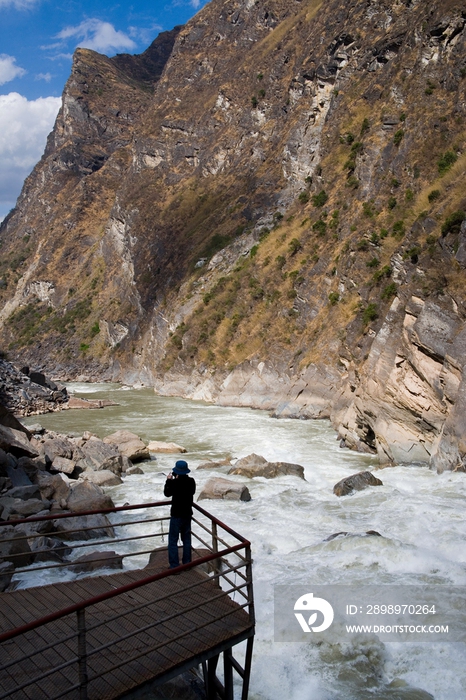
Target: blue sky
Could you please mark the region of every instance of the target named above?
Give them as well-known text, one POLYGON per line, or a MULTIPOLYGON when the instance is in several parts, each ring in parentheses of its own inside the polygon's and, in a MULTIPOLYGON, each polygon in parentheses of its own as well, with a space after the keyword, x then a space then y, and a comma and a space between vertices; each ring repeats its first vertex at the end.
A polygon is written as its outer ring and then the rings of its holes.
POLYGON ((0 0, 0 221, 14 205, 24 180, 43 153, 47 135, 51 130, 60 105, 60 99, 64 85, 70 73, 73 51, 79 46, 90 48, 109 56, 119 53, 142 53, 160 32, 171 29, 178 24, 184 24, 206 4, 208 0, 140 0, 134 4, 126 4, 104 0, 63 0, 59 3, 54 0, 0 0))

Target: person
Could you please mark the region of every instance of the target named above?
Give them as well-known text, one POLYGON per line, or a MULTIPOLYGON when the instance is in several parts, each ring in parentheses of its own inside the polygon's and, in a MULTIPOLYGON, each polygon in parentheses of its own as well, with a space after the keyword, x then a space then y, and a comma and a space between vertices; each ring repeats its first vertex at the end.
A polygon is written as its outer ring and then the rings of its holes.
POLYGON ((185 564, 191 562, 191 527, 193 495, 196 489, 196 484, 194 478, 187 476, 190 471, 186 460, 178 460, 171 474, 167 477, 164 488, 164 496, 173 498, 170 513, 170 518, 168 544, 168 550, 169 568, 179 567, 178 540, 180 536, 183 544, 182 563, 185 564))

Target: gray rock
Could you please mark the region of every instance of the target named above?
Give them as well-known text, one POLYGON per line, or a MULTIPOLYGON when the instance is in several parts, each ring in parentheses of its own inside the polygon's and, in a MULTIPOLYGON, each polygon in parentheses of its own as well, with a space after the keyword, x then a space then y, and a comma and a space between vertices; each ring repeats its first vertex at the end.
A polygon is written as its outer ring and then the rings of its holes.
POLYGON ((68 555, 72 552, 72 548, 63 544, 63 541, 57 538, 43 536, 39 537, 31 538, 30 543, 31 549, 34 555, 34 563, 48 561, 63 562, 68 555))
POLYGON ((353 533, 344 531, 342 532, 335 533, 324 539, 325 542, 334 540, 338 538, 357 537, 383 537, 378 531, 370 530, 363 533, 353 533))
POLYGON ((14 467, 10 464, 8 464, 6 469, 7 475, 11 482, 14 487, 29 486, 31 485, 31 481, 23 468, 15 466, 14 467))
POLYGON ((213 477, 207 481, 199 495, 198 500, 211 499, 235 500, 250 501, 251 499, 250 493, 247 487, 243 484, 219 477, 213 477))
POLYGON ((17 499, 27 500, 32 498, 36 499, 40 499, 40 495, 41 496, 39 487, 35 484, 24 486, 17 486, 13 488, 6 492, 5 496, 10 498, 17 499))
POLYGON ((231 465, 231 459, 227 459, 218 461, 209 461, 202 463, 195 468, 198 470, 214 470, 212 469, 221 470, 227 470, 231 465))
POLYGON ((74 446, 72 442, 63 436, 55 435, 51 436, 47 436, 41 444, 41 451, 52 464, 56 457, 60 457, 68 459, 72 459, 74 446))
POLYGON ((17 498, 9 499, 3 498, 5 499, 0 499, 0 504, 3 505, 2 519, 7 520, 12 519, 14 515, 18 518, 25 518, 29 516, 35 515, 42 511, 51 505, 49 501, 46 501, 35 498, 31 498, 25 501, 17 498), (8 504, 3 502, 9 500, 8 504))
POLYGON ((135 434, 127 430, 119 430, 103 439, 104 443, 116 446, 121 454, 125 456, 133 462, 146 460, 150 459, 150 455, 149 450, 145 443, 135 434))
POLYGON ((95 437, 91 437, 80 449, 83 455, 82 459, 78 460, 77 465, 83 469, 90 468, 96 470, 107 469, 119 475, 122 471, 123 465, 123 460, 116 446, 107 444, 95 437))
POLYGON ((125 470, 125 474, 128 475, 137 475, 144 474, 144 472, 139 466, 135 465, 133 465, 125 470))
POLYGON ((88 481, 101 487, 106 486, 112 486, 117 485, 122 483, 122 479, 116 474, 109 470, 101 470, 97 471, 91 470, 86 470, 81 474, 80 478, 88 481))
POLYGON ((42 498, 51 499, 58 501, 62 499, 67 499, 70 494, 70 488, 62 476, 58 474, 53 475, 47 472, 38 472, 36 476, 36 482, 39 487, 42 498))
POLYGON ((74 560, 73 564, 69 567, 77 573, 86 572, 91 572, 102 568, 119 569, 123 569, 123 557, 114 551, 97 551, 82 556, 74 560))
POLYGON ((96 514, 94 515, 78 516, 61 518, 53 521, 54 535, 62 540, 73 541, 87 540, 108 537, 112 538, 115 536, 114 529, 105 514, 96 514))
POLYGON ((5 525, 0 528, 0 561, 10 561, 15 568, 27 566, 32 563, 32 558, 31 549, 26 538, 26 534, 23 529, 16 528, 11 525, 5 525))
POLYGON ((59 472, 71 475, 75 469, 76 464, 73 460, 63 457, 56 456, 53 460, 52 464, 50 468, 52 472, 53 471, 59 472))
POLYGON ((4 592, 10 584, 12 577, 14 573, 14 567, 12 563, 8 561, 0 562, 0 593, 4 592))
POLYGON ((148 447, 149 452, 158 453, 185 453, 188 451, 183 447, 172 442, 150 441, 148 447))
POLYGON ((70 493, 67 500, 67 506, 69 510, 73 512, 99 510, 103 509, 114 508, 114 504, 110 496, 106 495, 99 486, 88 481, 80 480, 70 485, 70 493))
POLYGON ((364 471, 350 476, 340 481, 334 486, 333 493, 338 496, 342 496, 347 495, 356 490, 359 491, 371 486, 376 486, 383 485, 383 482, 379 478, 374 477, 372 473, 368 471, 364 471))
POLYGON ((228 474, 236 474, 252 478, 256 477, 275 478, 281 475, 292 475, 304 479, 304 468, 300 465, 283 462, 269 462, 260 455, 252 454, 237 461, 235 465, 228 470, 228 474))
POLYGON ((15 456, 20 456, 24 455, 34 457, 38 456, 38 450, 32 445, 27 436, 24 432, 0 424, 0 447, 6 452, 14 452, 15 456))
POLYGON ((234 467, 242 468, 257 467, 266 465, 268 462, 263 456, 253 453, 237 460, 234 467))

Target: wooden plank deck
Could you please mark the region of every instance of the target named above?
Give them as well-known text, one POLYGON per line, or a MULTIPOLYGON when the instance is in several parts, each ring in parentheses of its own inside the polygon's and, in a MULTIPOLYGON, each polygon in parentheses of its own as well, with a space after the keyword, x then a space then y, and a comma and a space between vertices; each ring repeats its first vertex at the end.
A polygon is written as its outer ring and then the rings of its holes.
MULTIPOLYGON (((86 610, 87 646, 89 655, 87 662, 89 700, 112 700, 143 684, 198 662, 201 657, 206 658, 230 640, 234 643, 252 634, 252 627, 247 612, 222 591, 215 580, 199 569, 195 568, 177 575, 167 577, 97 604, 86 610), (103 645, 110 645, 96 654, 91 653, 103 645)), ((59 695, 69 700, 79 698, 79 690, 70 690, 78 681, 77 662, 62 670, 55 670, 52 675, 22 690, 17 689, 27 679, 48 671, 77 656, 76 618, 74 614, 2 643, 2 665, 26 655, 26 660, 16 662, 0 676, 0 698, 9 691, 13 700, 48 700, 59 695), (71 635, 72 639, 60 641, 71 635)), ((160 552, 145 569, 100 576, 0 594, 0 632, 22 625, 81 601, 152 575, 166 569, 166 553, 160 552)))

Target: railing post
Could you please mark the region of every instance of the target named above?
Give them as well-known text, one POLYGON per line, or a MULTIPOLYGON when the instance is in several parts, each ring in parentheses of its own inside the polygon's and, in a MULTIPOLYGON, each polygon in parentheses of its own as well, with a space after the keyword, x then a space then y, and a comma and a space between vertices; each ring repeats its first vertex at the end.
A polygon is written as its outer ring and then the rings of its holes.
POLYGON ((245 549, 246 561, 246 565, 245 570, 247 582, 247 589, 249 608, 249 614, 250 622, 255 625, 254 595, 253 593, 252 570, 252 564, 251 549, 249 543, 245 549))
POLYGON ((87 689, 88 680, 87 669, 86 631, 85 614, 85 608, 77 610, 78 645, 78 661, 79 683, 79 700, 88 700, 87 689))
POLYGON ((217 524, 216 522, 212 522, 212 551, 215 553, 219 552, 218 551, 218 539, 217 528, 217 524))
MULTIPOLYGON (((212 549, 213 553, 218 553, 218 536, 217 523, 212 520, 212 549)), ((216 559, 212 561, 212 566, 214 574, 217 575, 220 571, 220 562, 216 559)), ((218 581, 218 585, 220 586, 220 581, 218 581)))

